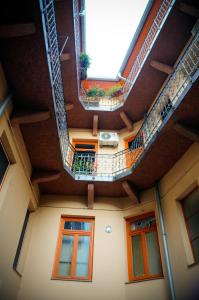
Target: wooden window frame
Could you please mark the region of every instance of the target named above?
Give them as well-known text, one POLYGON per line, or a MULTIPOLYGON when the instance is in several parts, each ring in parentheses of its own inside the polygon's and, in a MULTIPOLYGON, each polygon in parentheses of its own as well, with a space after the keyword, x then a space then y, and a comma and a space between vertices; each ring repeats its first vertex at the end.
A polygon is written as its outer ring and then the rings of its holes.
POLYGON ((90 281, 92 280, 93 258, 94 236, 94 226, 95 218, 93 217, 61 216, 61 218, 58 237, 56 250, 53 269, 52 275, 51 279, 65 280, 84 281, 90 281), (89 254, 88 265, 88 276, 86 277, 75 276, 76 266, 77 253, 78 245, 78 238, 79 234, 81 236, 90 236, 89 254), (72 251, 71 271, 71 275, 69 276, 62 276, 58 275, 59 261, 61 251, 62 243, 62 239, 64 235, 74 236, 74 245, 72 251), (71 221, 71 222, 75 221, 82 222, 91 223, 91 229, 90 231, 82 230, 76 230, 64 229, 64 225, 65 221, 71 221))
POLYGON ((190 192, 181 200, 181 204, 183 215, 184 221, 186 226, 187 232, 188 237, 191 248, 192 253, 194 261, 194 264, 199 264, 199 261, 196 260, 196 257, 193 246, 193 241, 199 237, 197 236, 196 238, 192 239, 191 238, 190 230, 188 221, 193 215, 194 217, 194 215, 199 213, 198 211, 190 216, 188 217, 186 217, 185 212, 184 203, 187 198, 198 189, 199 189, 198 185, 197 187, 196 187, 190 192))
POLYGON ((154 279, 163 278, 163 273, 158 274, 154 275, 149 274, 148 260, 147 251, 147 245, 146 241, 145 234, 149 232, 155 232, 156 234, 159 253, 161 263, 161 267, 162 265, 160 250, 157 231, 157 226, 155 225, 149 228, 147 228, 136 230, 131 231, 130 228, 131 223, 137 221, 135 220, 145 219, 149 217, 155 217, 155 213, 154 212, 150 212, 150 213, 143 214, 135 217, 127 218, 126 221, 126 227, 127 245, 127 249, 128 269, 128 273, 129 281, 135 282, 138 281, 154 279), (144 275, 137 277, 133 275, 133 260, 132 247, 131 236, 141 235, 142 247, 143 258, 144 268, 144 275))
POLYGON ((6 176, 8 172, 9 166, 10 168, 11 163, 5 148, 3 144, 3 142, 1 138, 0 139, 0 145, 2 148, 7 159, 8 163, 8 164, 2 179, 0 182, 0 191, 2 187, 6 176))

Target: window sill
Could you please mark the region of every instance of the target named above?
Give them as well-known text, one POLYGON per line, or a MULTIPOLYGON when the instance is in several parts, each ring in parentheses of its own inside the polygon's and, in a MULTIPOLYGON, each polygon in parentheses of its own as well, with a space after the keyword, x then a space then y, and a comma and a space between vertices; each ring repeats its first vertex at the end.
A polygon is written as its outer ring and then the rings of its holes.
POLYGON ((149 281, 153 280, 164 279, 164 276, 160 276, 161 277, 152 278, 148 278, 135 280, 131 280, 124 283, 126 284, 137 283, 145 281, 149 281))
POLYGON ((67 281, 84 282, 92 282, 92 280, 88 279, 77 279, 67 278, 69 279, 65 278, 62 278, 52 277, 51 280, 67 281))

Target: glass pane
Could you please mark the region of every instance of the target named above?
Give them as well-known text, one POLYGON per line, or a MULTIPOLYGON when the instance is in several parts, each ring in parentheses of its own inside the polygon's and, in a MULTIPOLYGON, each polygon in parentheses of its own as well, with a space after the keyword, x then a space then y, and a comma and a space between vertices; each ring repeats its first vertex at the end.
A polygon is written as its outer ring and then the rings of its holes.
POLYGON ((70 276, 71 274, 72 255, 72 254, 74 242, 74 237, 72 236, 63 236, 62 243, 61 253, 60 255, 59 268, 58 275, 63 276, 70 276))
POLYGON ((90 236, 79 236, 78 239, 78 247, 77 254, 76 271, 76 276, 81 277, 87 277, 88 275, 88 268, 89 252, 90 240, 90 236))
POLYGON ((135 235, 137 236, 132 236, 132 246, 133 266, 133 273, 135 277, 143 276, 144 274, 144 264, 143 259, 142 246, 141 235, 135 235))
POLYGON ((192 215, 196 212, 199 211, 199 188, 198 188, 186 198, 183 203, 184 204, 184 208, 185 216, 188 217, 192 215))
POLYGON ((188 219, 189 228, 190 232, 190 238, 193 239, 197 237, 199 237, 199 213, 197 214, 196 214, 188 219))
POLYGON ((137 220, 136 221, 131 223, 130 229, 131 231, 138 230, 145 228, 150 228, 150 227, 155 225, 156 221, 155 220, 155 216, 154 218, 153 216, 148 218, 137 220))
POLYGON ((146 234, 147 251, 148 261, 149 273, 152 275, 160 274, 162 273, 161 262, 160 258, 158 245, 157 236, 156 232, 150 232, 146 234))
POLYGON ((64 225, 64 229, 71 230, 83 230, 90 231, 91 229, 91 223, 87 222, 71 221, 65 221, 64 225))
POLYGON ((3 148, 1 144, 0 142, 0 184, 3 179, 5 173, 9 164, 9 162, 7 158, 3 148))
POLYGON ((192 242, 194 254, 195 256, 196 262, 199 262, 199 238, 196 239, 192 242))

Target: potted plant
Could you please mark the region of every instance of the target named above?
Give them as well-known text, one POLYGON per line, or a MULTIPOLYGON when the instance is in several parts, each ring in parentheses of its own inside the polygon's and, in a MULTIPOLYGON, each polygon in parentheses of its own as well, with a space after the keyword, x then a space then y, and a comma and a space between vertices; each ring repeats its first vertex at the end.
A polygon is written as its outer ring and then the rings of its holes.
POLYGON ((114 97, 118 97, 122 95, 122 86, 120 85, 114 85, 116 86, 112 86, 109 90, 109 95, 111 98, 114 97))
POLYGON ((83 51, 80 55, 79 59, 80 67, 80 74, 81 80, 85 80, 87 77, 87 70, 90 65, 90 57, 85 53, 83 51))
POLYGON ((94 87, 90 88, 87 92, 87 96, 90 97, 104 97, 106 94, 104 89, 102 88, 100 88, 96 86, 97 87, 94 87))

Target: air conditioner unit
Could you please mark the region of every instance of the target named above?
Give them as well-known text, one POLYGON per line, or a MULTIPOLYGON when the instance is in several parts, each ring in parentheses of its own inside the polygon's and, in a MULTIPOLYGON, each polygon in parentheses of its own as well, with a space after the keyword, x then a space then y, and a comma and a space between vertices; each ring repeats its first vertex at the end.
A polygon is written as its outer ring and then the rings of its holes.
POLYGON ((118 146, 119 138, 118 139, 118 134, 114 132, 100 132, 100 134, 99 143, 101 147, 105 146, 109 146, 116 147, 118 146))

